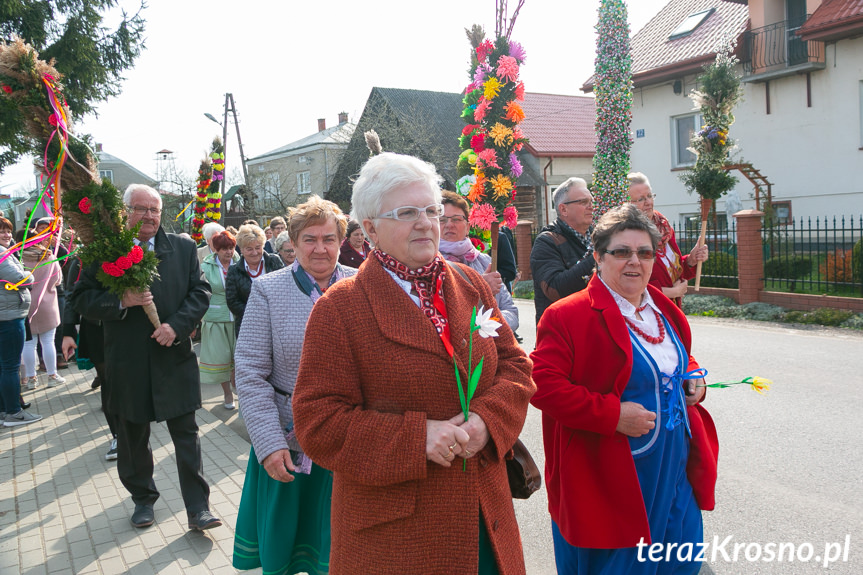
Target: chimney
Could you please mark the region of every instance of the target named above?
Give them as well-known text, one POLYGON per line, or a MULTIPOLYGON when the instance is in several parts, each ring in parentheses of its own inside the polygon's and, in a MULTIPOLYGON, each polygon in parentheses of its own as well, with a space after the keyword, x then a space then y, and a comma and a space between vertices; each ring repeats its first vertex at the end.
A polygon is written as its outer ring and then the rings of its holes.
POLYGON ((325 118, 319 118, 318 121, 318 131, 322 131, 326 130, 326 122, 325 118))
POLYGON ((348 120, 348 114, 345 112, 341 112, 338 116, 338 120, 339 124, 343 124, 347 122, 348 120))
POLYGON ((100 153, 103 151, 103 147, 101 143, 97 143, 95 144, 96 148, 96 152, 98 153, 100 153))

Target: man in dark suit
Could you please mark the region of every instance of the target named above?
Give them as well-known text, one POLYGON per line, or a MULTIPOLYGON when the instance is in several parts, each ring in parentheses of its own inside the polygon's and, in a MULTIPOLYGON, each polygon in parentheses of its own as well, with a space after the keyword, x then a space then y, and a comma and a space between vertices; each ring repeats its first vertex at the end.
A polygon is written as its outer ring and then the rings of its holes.
POLYGON ((134 183, 127 188, 124 198, 128 214, 127 227, 131 229, 141 222, 136 243, 146 250, 153 250, 160 261, 158 267, 159 276, 146 292, 127 291, 121 299, 107 291, 96 279, 97 266, 89 266, 74 290, 70 300, 80 315, 103 322, 107 379, 112 385, 109 410, 118 417, 118 474, 136 506, 130 522, 136 527, 146 527, 154 523, 153 505, 160 495, 153 480, 153 459, 149 443, 150 421, 166 421, 175 450, 180 485, 191 529, 202 530, 222 525, 209 511, 209 488, 202 474, 202 461, 195 412, 202 404, 197 360, 189 335, 209 307, 210 286, 201 276, 195 245, 192 241, 164 231, 160 226, 162 201, 155 189, 134 183), (155 331, 141 306, 155 302, 161 324, 155 331))

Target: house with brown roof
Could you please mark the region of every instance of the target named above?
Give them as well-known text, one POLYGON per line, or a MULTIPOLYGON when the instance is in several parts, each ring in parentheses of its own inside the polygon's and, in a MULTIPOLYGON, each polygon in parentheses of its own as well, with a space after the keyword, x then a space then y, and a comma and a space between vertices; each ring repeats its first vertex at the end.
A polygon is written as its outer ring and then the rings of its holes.
MULTIPOLYGON (((740 173, 738 187, 716 203, 720 215, 743 208, 771 208, 779 218, 859 213, 863 202, 863 0, 670 0, 631 41, 633 87, 631 168, 648 174, 656 195, 656 206, 672 221, 683 225, 698 218, 697 198, 688 194, 679 179, 681 171, 693 165, 696 157, 687 149, 690 135, 701 127, 701 118, 688 96, 703 66, 713 61, 717 49, 724 38, 735 39, 745 95, 735 111, 736 120, 729 135, 738 142, 737 160, 754 182, 740 173)), ((593 89, 589 80, 582 90, 593 89)))
MULTIPOLYGON (((450 189, 455 189, 457 159, 461 151, 458 140, 465 123, 461 118, 463 107, 462 94, 419 90, 374 87, 371 92, 352 138, 342 159, 326 197, 338 203, 344 208, 349 208, 352 178, 360 169, 369 156, 363 133, 373 129, 379 134, 383 150, 414 155, 434 164, 450 189)), ((514 203, 519 213, 519 219, 531 221, 537 230, 556 217, 551 209, 551 195, 558 185, 571 176, 579 176, 591 180, 591 164, 595 146, 593 127, 595 110, 593 97, 542 94, 527 92, 523 104, 525 116, 521 129, 531 142, 518 153, 524 171, 518 179, 514 203)))

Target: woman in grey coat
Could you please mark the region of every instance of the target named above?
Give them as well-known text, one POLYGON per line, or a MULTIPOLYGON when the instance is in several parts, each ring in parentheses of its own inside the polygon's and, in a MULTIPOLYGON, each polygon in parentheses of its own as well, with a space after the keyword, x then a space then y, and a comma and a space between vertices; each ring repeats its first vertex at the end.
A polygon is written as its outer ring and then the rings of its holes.
POLYGON ((492 259, 489 255, 479 252, 468 237, 470 226, 468 222, 469 209, 467 201, 460 195, 450 191, 442 191, 442 202, 444 206, 444 214, 440 219, 441 228, 439 250, 445 259, 467 265, 482 275, 490 287, 505 321, 513 332, 517 331, 519 324, 518 310, 511 295, 504 284, 499 272, 489 272, 489 265, 492 259))
MULTIPOLYGON (((30 274, 24 270, 21 263, 14 254, 6 252, 11 240, 11 234, 2 234, 0 244, 0 343, 0 409, 0 420, 4 426, 9 427, 28 424, 43 419, 39 415, 23 411, 20 399, 20 386, 19 375, 20 363, 25 337, 25 327, 24 323, 29 311, 31 300, 31 294, 26 279, 30 274), (6 289, 7 284, 18 284, 23 281, 16 289, 6 289)), ((11 233, 11 223, 7 219, 0 217, 0 233, 8 228, 11 233)))
POLYGON ((336 204, 312 195, 307 202, 290 211, 288 229, 297 257, 290 266, 261 276, 252 283, 235 351, 236 384, 244 418, 252 445, 236 526, 233 565, 242 570, 263 567, 264 572, 321 574, 328 572, 330 541, 330 508, 332 473, 312 463, 304 454, 293 431, 292 397, 302 350, 306 324, 314 304, 327 288, 340 279, 356 274, 356 270, 338 265, 339 247, 345 235, 347 220, 336 204))

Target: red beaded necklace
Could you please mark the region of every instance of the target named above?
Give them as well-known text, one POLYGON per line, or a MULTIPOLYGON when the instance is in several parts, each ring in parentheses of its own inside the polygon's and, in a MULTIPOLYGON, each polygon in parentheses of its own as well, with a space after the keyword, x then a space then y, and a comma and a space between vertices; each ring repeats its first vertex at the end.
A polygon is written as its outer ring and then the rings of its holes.
POLYGON ((247 271, 251 279, 252 278, 256 278, 260 276, 264 271, 264 265, 263 258, 259 263, 259 264, 255 273, 254 273, 247 267, 247 271))
MULTIPOLYGON (((649 343, 654 344, 659 344, 665 340, 665 329, 659 312, 652 308, 651 309, 656 317, 659 329, 659 336, 655 337, 649 335, 633 323, 629 318, 624 316, 624 319, 630 329, 640 336, 649 343)), ((636 308, 636 312, 641 313, 648 307, 648 304, 644 304, 643 306, 636 308)))

